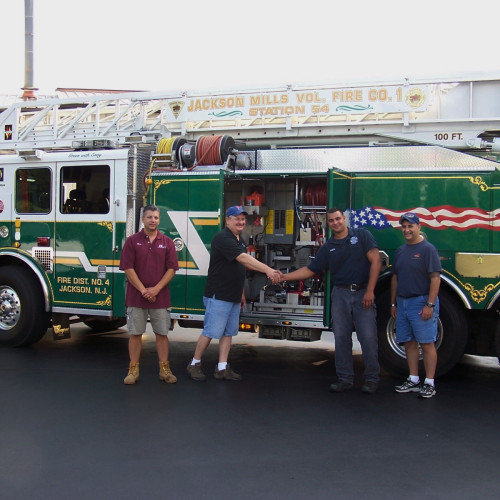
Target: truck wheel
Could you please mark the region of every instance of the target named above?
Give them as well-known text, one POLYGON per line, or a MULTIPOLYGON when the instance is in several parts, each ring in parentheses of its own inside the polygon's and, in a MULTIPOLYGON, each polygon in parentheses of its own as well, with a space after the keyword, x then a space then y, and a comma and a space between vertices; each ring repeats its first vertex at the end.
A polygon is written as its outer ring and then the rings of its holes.
POLYGON ((126 318, 112 318, 106 319, 102 318, 96 319, 98 318, 90 318, 83 321, 85 325, 92 329, 94 331, 98 333, 107 332, 115 330, 125 325, 126 323, 126 318))
MULTIPOLYGON (((452 369, 458 362, 464 354, 467 341, 467 320, 460 304, 445 290, 441 290, 439 294, 440 304, 440 315, 438 323, 438 335, 435 343, 438 355, 437 375, 442 375, 452 369)), ((381 363, 387 371, 396 375, 408 375, 408 369, 404 347, 399 345, 396 340, 395 322, 390 315, 390 293, 387 289, 377 299, 379 346, 379 355, 381 363)), ((420 371, 422 375, 425 373, 421 355, 420 371)))
POLYGON ((13 346, 17 347, 30 345, 41 339, 46 333, 49 322, 49 316, 45 310, 42 293, 39 285, 29 270, 21 267, 1 267, 0 272, 0 345, 13 346))

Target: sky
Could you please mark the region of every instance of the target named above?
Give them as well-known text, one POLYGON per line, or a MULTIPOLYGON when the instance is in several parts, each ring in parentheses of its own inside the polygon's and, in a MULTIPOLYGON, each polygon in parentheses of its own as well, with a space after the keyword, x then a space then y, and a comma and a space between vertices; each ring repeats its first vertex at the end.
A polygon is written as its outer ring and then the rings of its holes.
MULTIPOLYGON (((188 0, 32 0, 34 7, 34 85, 44 95, 53 93, 56 88, 71 88, 164 91, 206 91, 277 88, 287 86, 344 85, 373 82, 384 83, 456 77, 465 78, 500 76, 500 58, 497 53, 497 22, 500 12, 500 1, 486 0, 476 4, 451 0, 344 0, 287 0, 188 0)), ((0 94, 21 94, 25 81, 25 0, 0 0, 2 59, 0 66, 0 94)))

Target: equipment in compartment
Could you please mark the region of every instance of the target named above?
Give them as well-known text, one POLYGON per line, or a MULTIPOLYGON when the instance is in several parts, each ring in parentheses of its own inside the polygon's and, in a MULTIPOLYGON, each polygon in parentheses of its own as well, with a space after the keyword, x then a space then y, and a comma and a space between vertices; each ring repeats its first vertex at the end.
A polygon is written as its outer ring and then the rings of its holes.
MULTIPOLYGON (((307 199, 316 202, 326 201, 323 185, 319 182, 313 183, 309 180, 302 181, 291 176, 281 179, 262 179, 254 180, 238 179, 228 184, 226 191, 226 205, 240 202, 247 214, 247 223, 242 237, 248 244, 248 253, 270 266, 285 273, 307 266, 314 257, 323 240, 326 223, 326 205, 303 205, 301 199, 307 195, 307 199), (304 236, 304 228, 308 229, 304 236)), ((247 302, 244 313, 245 322, 259 325, 259 337, 268 338, 298 340, 317 340, 321 334, 324 308, 324 289, 323 276, 317 275, 308 280, 292 281, 273 284, 263 274, 248 270, 245 285, 245 295, 247 302), (275 318, 279 318, 278 325, 275 318)))
POLYGON ((294 197, 295 187, 293 183, 277 183, 269 183, 266 187, 266 203, 269 209, 264 240, 266 244, 293 244, 294 240, 295 217, 294 206, 294 197))
POLYGON ((297 194, 296 207, 299 224, 297 239, 297 245, 305 245, 312 244, 318 247, 324 243, 325 239, 327 199, 326 190, 326 184, 323 182, 310 183, 310 181, 305 181, 297 186, 297 194))
POLYGON ((250 189, 252 190, 251 194, 245 197, 245 206, 255 206, 259 207, 265 204, 265 197, 263 193, 262 194, 262 190, 259 186, 255 186, 250 189))
POLYGON ((327 201, 327 189, 325 183, 317 184, 306 186, 304 192, 303 200, 303 204, 309 206, 322 206, 326 205, 327 201))
MULTIPOLYGON (((306 280, 284 282, 277 284, 266 283, 262 285, 258 294, 258 299, 253 304, 253 308, 257 310, 268 310, 271 308, 276 311, 278 306, 280 310, 297 313, 314 314, 324 305, 324 288, 323 277, 315 274, 313 278, 306 280)), ((255 287, 259 282, 253 282, 253 277, 250 277, 246 290, 248 290, 247 296, 257 297, 255 287)))
POLYGON ((300 219, 300 226, 298 230, 297 245, 304 245, 311 244, 318 247, 324 244, 325 240, 325 235, 326 217, 325 210, 324 208, 320 210, 315 210, 303 209, 301 218, 300 219))

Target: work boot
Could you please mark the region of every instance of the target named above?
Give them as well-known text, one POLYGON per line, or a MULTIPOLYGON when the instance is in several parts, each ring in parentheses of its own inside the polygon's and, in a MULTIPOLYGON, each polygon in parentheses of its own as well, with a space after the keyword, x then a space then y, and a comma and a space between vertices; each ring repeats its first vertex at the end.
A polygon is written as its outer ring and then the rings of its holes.
POLYGON ((124 384, 128 385, 132 385, 136 383, 139 379, 139 362, 130 362, 128 375, 126 376, 124 380, 124 384))
POLYGON ((169 361, 164 361, 166 362, 159 362, 160 371, 159 372, 159 379, 169 384, 172 384, 177 382, 177 377, 174 376, 171 370, 169 365, 169 361))
POLYGON ((339 381, 339 382, 331 384, 329 388, 330 393, 331 392, 344 392, 352 389, 353 388, 353 384, 349 382, 345 381, 339 381))
POLYGON ((241 375, 238 374, 232 370, 229 364, 228 363, 226 369, 222 370, 218 370, 218 369, 217 365, 214 372, 214 378, 218 380, 225 380, 238 381, 242 379, 241 375))
POLYGON ((363 384, 362 388, 362 392, 366 393, 371 394, 376 392, 378 388, 378 383, 373 381, 367 381, 363 384))
POLYGON ((187 365, 187 370, 191 378, 196 381, 205 381, 206 377, 201 367, 201 363, 196 363, 195 365, 191 365, 191 363, 187 365))

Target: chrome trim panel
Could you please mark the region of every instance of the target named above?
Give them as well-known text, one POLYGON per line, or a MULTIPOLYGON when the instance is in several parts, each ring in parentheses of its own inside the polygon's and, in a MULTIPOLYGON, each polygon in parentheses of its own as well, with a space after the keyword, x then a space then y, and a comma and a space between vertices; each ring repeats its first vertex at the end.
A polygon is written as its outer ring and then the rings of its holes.
POLYGON ((85 309, 79 309, 64 307, 53 307, 52 310, 53 313, 57 313, 73 315, 78 316, 96 316, 111 317, 113 316, 113 312, 109 310, 85 309))

